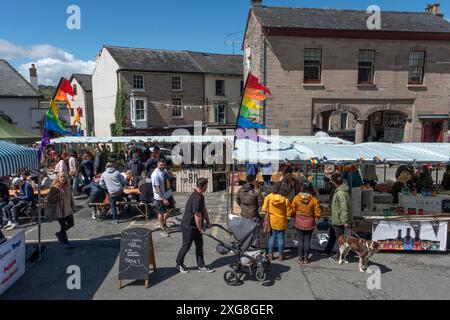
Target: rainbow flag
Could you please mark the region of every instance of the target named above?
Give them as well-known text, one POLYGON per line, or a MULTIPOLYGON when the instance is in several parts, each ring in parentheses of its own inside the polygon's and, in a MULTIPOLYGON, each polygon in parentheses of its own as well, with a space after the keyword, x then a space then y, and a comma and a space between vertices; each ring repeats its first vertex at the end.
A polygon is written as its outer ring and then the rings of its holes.
POLYGON ((45 124, 44 133, 47 129, 47 131, 52 131, 56 132, 60 134, 69 135, 73 136, 74 134, 66 130, 66 129, 63 123, 60 119, 57 110, 57 108, 55 103, 52 99, 50 103, 50 108, 47 110, 45 118, 45 124))
POLYGON ((260 137, 249 129, 266 129, 267 127, 263 124, 255 122, 259 111, 264 107, 259 105, 259 102, 267 100, 265 93, 272 95, 271 94, 270 90, 266 87, 259 83, 258 78, 249 73, 246 83, 241 105, 238 116, 235 133, 235 139, 248 139, 257 142, 261 142, 269 144, 272 142, 260 137))
POLYGON ((313 158, 312 157, 311 162, 313 166, 318 166, 322 163, 321 162, 319 158, 313 158))
POLYGON ((66 104, 70 111, 72 109, 71 104, 67 96, 68 95, 72 96, 73 99, 74 95, 74 92, 69 80, 65 79, 66 78, 61 78, 54 96, 53 100, 55 101, 67 103, 66 104))

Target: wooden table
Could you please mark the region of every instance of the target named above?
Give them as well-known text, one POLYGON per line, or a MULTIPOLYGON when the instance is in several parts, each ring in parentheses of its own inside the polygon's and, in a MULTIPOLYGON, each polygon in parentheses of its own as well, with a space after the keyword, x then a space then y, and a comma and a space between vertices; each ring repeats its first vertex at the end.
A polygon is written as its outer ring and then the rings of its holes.
MULTIPOLYGON (((41 196, 43 197, 47 197, 49 193, 50 189, 43 189, 45 190, 41 190, 41 196)), ((9 190, 9 195, 10 197, 14 197, 18 191, 19 190, 9 190)), ((34 190, 34 195, 37 196, 39 195, 38 190, 34 190)))
POLYGON ((139 195, 140 193, 139 189, 137 188, 124 188, 123 191, 124 194, 129 195, 139 195))

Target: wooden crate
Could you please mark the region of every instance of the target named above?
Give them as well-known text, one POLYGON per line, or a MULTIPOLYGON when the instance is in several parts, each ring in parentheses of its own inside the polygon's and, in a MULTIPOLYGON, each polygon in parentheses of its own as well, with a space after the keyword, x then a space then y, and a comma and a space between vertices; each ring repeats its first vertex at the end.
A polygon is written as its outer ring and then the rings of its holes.
POLYGON ((213 192, 213 171, 209 169, 186 169, 176 172, 176 188, 177 192, 184 193, 191 193, 195 189, 198 178, 206 178, 209 180, 207 192, 209 193, 213 192))

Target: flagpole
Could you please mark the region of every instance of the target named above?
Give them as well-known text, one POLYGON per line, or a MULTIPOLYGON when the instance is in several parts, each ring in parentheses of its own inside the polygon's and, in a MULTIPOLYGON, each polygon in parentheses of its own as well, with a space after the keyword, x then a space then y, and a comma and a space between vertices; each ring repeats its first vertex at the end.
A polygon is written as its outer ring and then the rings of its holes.
POLYGON ((238 112, 237 117, 235 128, 235 133, 233 145, 233 154, 236 149, 236 132, 238 128, 238 123, 240 115, 242 108, 243 102, 245 95, 245 93, 247 89, 248 81, 250 77, 251 73, 249 72, 246 79, 244 88, 244 92, 242 94, 241 101, 238 112))
POLYGON ((41 237, 42 227, 41 229, 42 221, 42 205, 41 184, 41 172, 40 165, 39 163, 38 176, 38 261, 41 262, 42 258, 42 246, 41 237))

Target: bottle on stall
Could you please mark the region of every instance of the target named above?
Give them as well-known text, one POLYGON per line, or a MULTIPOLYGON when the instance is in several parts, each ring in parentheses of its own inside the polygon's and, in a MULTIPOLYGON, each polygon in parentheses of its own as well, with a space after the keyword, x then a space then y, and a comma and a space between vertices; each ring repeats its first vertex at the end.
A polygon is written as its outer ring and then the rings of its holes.
POLYGON ((414 243, 413 250, 415 251, 419 251, 423 248, 421 246, 420 231, 418 228, 417 231, 415 233, 414 243))
POLYGON ((406 250, 413 250, 414 242, 413 243, 413 238, 411 236, 411 228, 407 228, 407 234, 403 240, 403 249, 406 250))
POLYGON ((403 250, 403 243, 402 230, 398 230, 398 236, 395 241, 395 249, 398 250, 403 250))

